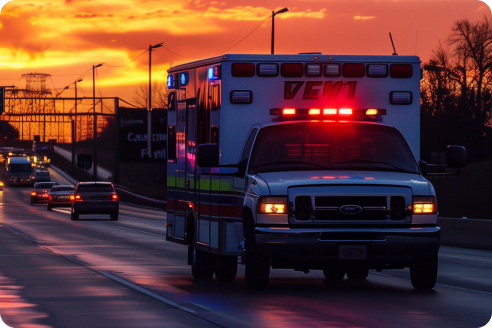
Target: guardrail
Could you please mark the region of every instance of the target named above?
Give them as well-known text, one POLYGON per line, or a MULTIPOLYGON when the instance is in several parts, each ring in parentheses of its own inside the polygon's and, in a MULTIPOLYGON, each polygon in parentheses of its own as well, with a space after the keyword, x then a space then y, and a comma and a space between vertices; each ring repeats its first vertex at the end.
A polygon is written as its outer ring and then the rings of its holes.
POLYGON ((481 249, 487 249, 492 250, 492 220, 460 218, 448 218, 440 217, 438 220, 438 224, 441 228, 441 244, 445 245, 472 248, 481 249))

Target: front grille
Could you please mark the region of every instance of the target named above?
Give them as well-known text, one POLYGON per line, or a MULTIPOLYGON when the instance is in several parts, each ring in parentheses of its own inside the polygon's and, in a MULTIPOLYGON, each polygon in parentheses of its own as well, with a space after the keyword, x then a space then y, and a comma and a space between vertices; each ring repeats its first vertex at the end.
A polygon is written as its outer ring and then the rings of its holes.
POLYGON ((297 221, 305 221, 312 220, 324 222, 333 221, 385 221, 389 220, 396 221, 401 221, 405 220, 406 214, 405 198, 402 196, 393 196, 389 197, 385 196, 318 196, 314 197, 314 207, 312 207, 310 196, 297 196, 295 202, 295 209, 294 216, 297 221))

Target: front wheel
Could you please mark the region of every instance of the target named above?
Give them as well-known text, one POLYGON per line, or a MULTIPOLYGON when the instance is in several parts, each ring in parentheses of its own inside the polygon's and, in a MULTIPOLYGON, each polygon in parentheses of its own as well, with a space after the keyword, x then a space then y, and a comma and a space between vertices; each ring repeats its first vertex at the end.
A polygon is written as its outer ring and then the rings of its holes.
POLYGON ((436 256, 418 261, 411 266, 410 267, 410 272, 411 282, 413 287, 418 290, 428 290, 433 289, 435 285, 437 280, 438 264, 438 256, 436 256))
POLYGON ((238 257, 236 256, 221 255, 217 255, 215 269, 215 275, 218 280, 227 282, 235 280, 237 274, 238 264, 238 257))
POLYGON ((257 249, 254 231, 254 227, 252 223, 252 219, 245 219, 245 241, 246 245, 245 256, 245 279, 246 287, 251 290, 265 290, 268 285, 270 270, 270 263, 269 259, 262 256, 257 249))
POLYGON ((196 245, 195 243, 190 247, 193 247, 192 262, 192 276, 196 279, 210 279, 213 277, 214 273, 216 259, 214 254, 207 252, 202 250, 196 249, 196 245))
POLYGON ((323 273, 325 277, 328 281, 342 281, 345 275, 345 272, 343 268, 335 265, 328 268, 323 269, 323 273))

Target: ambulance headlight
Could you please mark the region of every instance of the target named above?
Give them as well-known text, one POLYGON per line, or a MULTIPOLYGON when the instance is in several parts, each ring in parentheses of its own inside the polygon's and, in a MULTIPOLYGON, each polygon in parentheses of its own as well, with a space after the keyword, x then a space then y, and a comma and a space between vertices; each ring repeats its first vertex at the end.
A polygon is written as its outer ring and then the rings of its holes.
POLYGON ((264 197, 260 197, 258 204, 258 209, 259 213, 266 214, 283 214, 287 213, 287 197, 281 196, 268 196, 264 197))
POLYGON ((423 214, 436 214, 437 212, 437 204, 436 197, 434 196, 414 196, 413 199, 413 213, 414 215, 423 214))

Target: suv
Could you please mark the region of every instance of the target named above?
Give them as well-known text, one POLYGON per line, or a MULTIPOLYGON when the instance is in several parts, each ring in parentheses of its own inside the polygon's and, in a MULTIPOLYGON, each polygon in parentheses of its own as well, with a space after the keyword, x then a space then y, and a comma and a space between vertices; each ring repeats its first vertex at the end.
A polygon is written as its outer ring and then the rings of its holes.
POLYGON ((111 220, 118 220, 119 206, 119 198, 112 183, 108 182, 80 182, 76 185, 74 193, 71 197, 72 202, 71 220, 79 220, 79 214, 110 214, 111 220))

